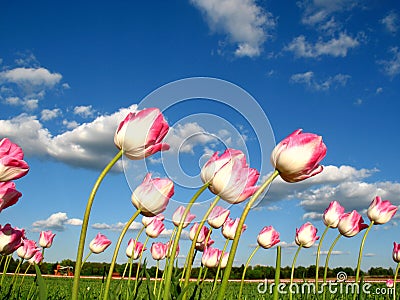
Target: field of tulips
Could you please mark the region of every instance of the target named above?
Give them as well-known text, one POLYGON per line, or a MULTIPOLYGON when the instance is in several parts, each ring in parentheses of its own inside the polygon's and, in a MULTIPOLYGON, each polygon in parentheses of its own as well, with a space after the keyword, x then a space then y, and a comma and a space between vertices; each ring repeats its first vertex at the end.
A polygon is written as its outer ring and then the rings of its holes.
MULTIPOLYGON (((86 257, 84 248, 92 205, 99 187, 108 172, 123 155, 132 160, 141 160, 159 151, 170 149, 162 141, 170 128, 161 112, 154 107, 127 115, 115 132, 114 142, 119 151, 102 172, 94 186, 87 203, 78 246, 73 279, 56 279, 42 276, 39 267, 45 256, 45 249, 51 248, 55 234, 50 231, 42 231, 39 238, 39 248, 35 241, 27 239, 25 230, 6 224, 0 227, 0 251, 3 274, 0 280, 0 291, 4 299, 219 299, 356 299, 362 295, 363 299, 396 299, 396 284, 400 261, 400 245, 394 242, 393 259, 397 263, 394 279, 380 285, 372 285, 364 282, 360 272, 363 249, 368 234, 372 227, 387 223, 397 213, 397 207, 377 196, 372 200, 367 212, 370 223, 366 224, 358 211, 347 212, 337 201, 332 201, 323 214, 323 221, 326 227, 321 236, 317 236, 317 228, 309 221, 295 230, 294 239, 298 247, 292 261, 290 281, 282 282, 280 276, 281 259, 280 234, 270 225, 263 227, 257 238, 258 245, 250 255, 244 267, 241 281, 235 282, 230 281, 233 263, 241 235, 246 228, 245 221, 256 200, 278 176, 288 183, 303 181, 321 172, 323 168, 320 163, 326 154, 326 146, 318 135, 297 130, 281 141, 271 153, 271 162, 275 170, 260 185, 256 185, 260 176, 258 171, 248 166, 246 157, 242 151, 229 148, 222 154, 216 152, 204 165, 201 170, 202 187, 195 193, 186 206, 178 207, 172 217, 174 229, 167 244, 154 240, 149 249, 157 267, 154 278, 150 278, 142 255, 151 239, 156 239, 165 229, 163 213, 174 193, 174 182, 169 178, 153 178, 150 172, 134 190, 131 199, 136 211, 124 227, 116 243, 107 276, 102 280, 89 280, 81 278, 82 267, 90 256, 104 251, 113 243, 104 235, 99 232, 90 243, 86 257), (347 282, 340 273, 334 281, 328 280, 327 273, 330 257, 336 243, 341 237, 350 238, 365 230, 360 247, 354 283, 347 282), (246 271, 254 255, 260 248, 267 249, 276 248, 275 278, 267 283, 244 283, 246 271), (188 227, 196 217, 190 211, 200 194, 207 189, 215 194, 215 199, 199 223, 191 224, 190 231, 191 247, 185 255, 186 259, 183 270, 176 269, 176 259, 180 250, 179 243, 184 228, 188 227), (304 282, 295 281, 294 274, 297 258, 301 249, 311 247, 319 240, 315 264, 316 270, 315 279, 304 282), (113 279, 117 257, 124 237, 131 224, 142 214, 142 228, 135 239, 130 239, 125 252, 129 260, 122 275, 125 280, 113 279), (327 231, 338 229, 338 234, 325 259, 323 274, 319 274, 321 246, 327 231), (6 274, 13 253, 19 257, 19 262, 28 261, 36 273, 36 278, 24 276, 19 264, 12 276, 6 274), (231 218, 229 210, 217 205, 220 199, 234 205, 248 200, 240 217, 231 218), (226 241, 222 250, 214 247, 212 237, 219 228, 226 241), (192 265, 196 254, 201 256, 201 268, 196 278, 193 278, 192 265), (215 275, 212 281, 205 280, 210 269, 215 275), (164 270, 159 270, 160 260, 165 260, 164 270), (139 241, 142 233, 147 234, 144 243, 139 241), (134 260, 138 267, 133 271, 134 260)), ((23 150, 5 137, 0 143, 0 211, 15 204, 21 195, 16 189, 14 180, 22 177, 29 171, 29 166, 23 159, 23 150)))

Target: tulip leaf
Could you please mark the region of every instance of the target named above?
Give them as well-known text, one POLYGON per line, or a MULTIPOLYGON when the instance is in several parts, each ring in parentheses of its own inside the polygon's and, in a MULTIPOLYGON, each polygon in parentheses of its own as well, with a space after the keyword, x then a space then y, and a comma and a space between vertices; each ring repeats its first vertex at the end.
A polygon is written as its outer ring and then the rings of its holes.
POLYGON ((39 299, 42 300, 46 300, 47 298, 47 288, 41 273, 39 266, 36 264, 35 263, 35 267, 37 278, 37 282, 39 289, 39 299))

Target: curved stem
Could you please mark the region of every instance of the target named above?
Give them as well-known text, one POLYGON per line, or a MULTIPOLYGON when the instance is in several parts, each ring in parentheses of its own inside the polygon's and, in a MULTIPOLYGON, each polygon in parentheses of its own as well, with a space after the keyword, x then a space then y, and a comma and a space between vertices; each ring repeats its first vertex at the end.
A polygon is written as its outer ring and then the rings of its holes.
POLYGON ((147 236, 145 241, 143 245, 143 249, 140 254, 137 266, 135 281, 134 293, 135 295, 138 286, 138 282, 139 272, 141 266, 141 262, 143 254, 144 251, 149 239, 149 236, 147 236))
POLYGON ((400 267, 400 263, 398 263, 396 269, 394 277, 393 293, 393 300, 396 300, 396 286, 397 278, 400 267))
POLYGON ((121 157, 123 153, 121 149, 116 155, 104 169, 99 176, 94 185, 91 192, 87 203, 82 225, 79 242, 76 261, 75 266, 74 278, 72 292, 72 300, 78 300, 79 291, 79 287, 80 273, 81 271, 84 248, 89 220, 91 209, 95 196, 100 185, 102 181, 106 175, 121 157))
POLYGON ((81 268, 93 252, 91 250, 86 257, 84 259, 81 265, 81 268))
POLYGON ((240 219, 231 248, 226 268, 225 268, 221 286, 218 295, 217 300, 223 300, 225 296, 226 291, 228 282, 232 268, 232 266, 238 245, 243 225, 250 210, 255 201, 269 185, 279 174, 279 173, 276 169, 270 176, 260 187, 254 194, 249 201, 245 207, 240 218, 240 219))
MULTIPOLYGON (((323 282, 325 284, 327 279, 327 275, 329 262, 330 257, 333 250, 336 244, 342 235, 340 234, 338 234, 338 235, 335 239, 328 251, 325 261, 324 271, 323 282)), ((325 286, 324 284, 323 296, 323 300, 325 300, 325 286)))
MULTIPOLYGON (((186 287, 189 283, 192 267, 193 261, 193 257, 197 240, 202 228, 204 225, 208 217, 213 209, 217 204, 221 197, 217 196, 211 204, 209 208, 205 214, 202 221, 201 221, 199 225, 192 241, 191 247, 188 253, 188 254, 182 276, 185 276, 184 287, 186 287), (185 267, 186 269, 186 274, 185 271, 185 267)), ((184 300, 186 299, 186 294, 181 298, 184 300)), ((207 242, 206 240, 205 243, 207 242)))
POLYGON ((316 255, 316 265, 315 282, 315 290, 318 291, 318 283, 319 275, 318 277, 319 270, 319 266, 320 252, 323 240, 324 240, 325 236, 327 233, 330 227, 328 226, 326 226, 326 227, 319 241, 319 242, 316 255))
POLYGON ((164 294, 163 299, 167 300, 170 299, 170 290, 172 274, 173 266, 176 252, 179 241, 180 236, 183 229, 183 226, 190 209, 193 204, 205 189, 207 189, 210 183, 206 183, 198 190, 189 202, 181 218, 174 240, 173 246, 168 263, 168 267, 167 267, 165 279, 164 294))
POLYGON ((275 276, 274 283, 275 283, 273 291, 273 300, 278 300, 279 298, 278 285, 279 287, 280 281, 280 277, 281 259, 281 246, 277 246, 276 261, 275 276))
POLYGON ((159 260, 157 260, 156 263, 156 269, 154 285, 153 292, 155 298, 156 288, 158 276, 159 266, 159 260))
POLYGON ((228 245, 230 240, 228 239, 227 238, 223 248, 219 261, 218 266, 215 277, 212 289, 212 293, 215 290, 219 275, 219 274, 221 267, 223 257, 226 251, 226 249, 228 245))
POLYGON ((240 300, 242 296, 244 280, 246 272, 246 271, 251 260, 257 251, 258 251, 260 247, 258 244, 257 246, 253 251, 249 257, 245 265, 242 275, 240 287, 238 299, 240 300))
POLYGON ((126 224, 123 229, 120 235, 115 248, 110 267, 106 282, 103 300, 107 300, 111 282, 113 270, 114 270, 115 265, 118 253, 123 239, 126 233, 130 226, 136 218, 141 212, 139 208, 134 214, 126 224))
POLYGON ((289 299, 291 300, 293 296, 292 289, 294 274, 294 270, 296 263, 297 258, 300 251, 302 247, 302 245, 300 245, 297 250, 293 259, 291 271, 291 275, 289 289, 289 299))

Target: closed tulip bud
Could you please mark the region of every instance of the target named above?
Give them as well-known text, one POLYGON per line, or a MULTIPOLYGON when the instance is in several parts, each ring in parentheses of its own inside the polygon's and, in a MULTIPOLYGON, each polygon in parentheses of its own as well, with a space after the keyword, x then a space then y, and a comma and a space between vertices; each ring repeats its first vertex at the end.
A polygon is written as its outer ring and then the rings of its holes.
POLYGON ((256 169, 249 168, 247 164, 245 155, 241 151, 232 149, 227 149, 221 156, 218 156, 218 152, 215 152, 213 156, 206 162, 201 171, 201 178, 204 183, 210 183, 209 187, 210 191, 219 196, 224 200, 232 204, 234 204, 242 202, 255 193, 259 186, 255 186, 255 185, 260 175, 256 169))
POLYGON ((155 260, 161 260, 165 258, 166 256, 167 249, 167 245, 163 243, 159 242, 155 242, 157 243, 152 243, 152 245, 150 249, 152 257, 155 260))
POLYGON ((220 250, 216 248, 208 247, 203 252, 201 261, 203 265, 209 268, 213 268, 218 266, 220 255, 221 257, 221 250, 220 250))
POLYGON ((222 258, 220 256, 221 264, 220 266, 222 270, 223 269, 227 266, 227 264, 229 256, 229 252, 225 252, 222 256, 221 254, 222 258))
POLYGON ((43 260, 43 255, 41 251, 37 251, 33 256, 33 257, 28 260, 28 263, 32 265, 36 264, 39 265, 43 260))
POLYGON ((131 238, 128 243, 128 246, 126 250, 126 255, 134 260, 138 259, 142 253, 146 250, 148 249, 144 248, 144 247, 143 243, 137 241, 131 238))
POLYGON ((17 203, 17 202, 22 195, 19 191, 16 190, 15 185, 16 184, 11 181, 7 181, 9 182, 0 182, 0 212, 4 209, 17 203))
MULTIPOLYGON (((204 225, 201 229, 196 242, 198 243, 202 243, 206 238, 209 232, 209 229, 205 226, 204 225)), ((190 239, 193 241, 194 238, 199 226, 200 225, 196 222, 191 228, 189 234, 190 239)))
POLYGON ((325 211, 323 215, 323 221, 325 225, 331 228, 337 228, 339 223, 340 218, 344 213, 345 209, 336 201, 331 201, 327 209, 325 211))
POLYGON ((18 256, 23 259, 28 260, 32 258, 39 249, 36 244, 36 242, 32 240, 24 239, 23 241, 23 245, 18 248, 17 251, 16 250, 18 256))
POLYGON ((126 117, 120 124, 115 133, 114 140, 115 145, 121 150, 123 150, 124 155, 128 158, 133 160, 137 160, 145 158, 159 151, 165 150, 169 150, 169 145, 161 142, 167 133, 169 129, 168 123, 167 123, 159 109, 155 108, 148 108, 135 113, 129 113, 126 117))
MULTIPOLYGON (((166 246, 166 257, 169 258, 170 258, 174 241, 171 241, 171 244, 169 241, 165 244, 166 246)), ((175 258, 179 255, 180 249, 179 243, 178 242, 176 251, 175 256, 175 258)))
POLYGON ((229 216, 230 215, 230 211, 229 210, 219 206, 215 206, 211 212, 209 216, 207 221, 209 225, 215 229, 217 229, 221 227, 229 216))
POLYGON ((327 149, 321 138, 323 137, 310 133, 302 133, 302 129, 298 129, 281 141, 274 149, 271 154, 271 162, 273 166, 279 173, 282 179, 288 182, 296 182, 304 180, 317 174, 323 171, 323 167, 318 163, 325 157, 327 149))
MULTIPOLYGON (((185 208, 184 206, 179 206, 174 213, 172 217, 173 224, 178 227, 184 214, 185 208)), ((186 228, 192 221, 196 216, 195 215, 188 212, 186 218, 183 223, 183 228, 186 228)))
POLYGON ((394 205, 392 205, 390 201, 386 200, 382 201, 380 196, 376 196, 371 203, 368 209, 367 214, 370 221, 374 221, 374 224, 384 224, 386 223, 396 214, 398 207, 394 205))
POLYGON ((18 145, 13 143, 7 138, 3 138, 0 142, 0 182, 8 181, 20 178, 27 174, 29 170, 28 164, 23 160, 24 154, 22 150, 18 145))
POLYGON ((340 219, 338 226, 338 229, 341 234, 346 237, 352 237, 359 233, 361 230, 365 229, 369 226, 368 225, 363 223, 364 221, 360 214, 356 211, 354 210, 350 213, 346 213, 341 216, 340 219))
POLYGON ((52 246, 53 240, 56 234, 53 234, 52 231, 48 230, 50 231, 43 231, 40 233, 39 244, 41 247, 45 248, 49 248, 52 246))
POLYGON ((257 241, 260 246, 266 249, 268 249, 280 242, 280 234, 271 226, 265 226, 260 232, 257 238, 257 241))
POLYGON ((215 243, 215 241, 209 238, 207 241, 207 246, 205 243, 206 241, 204 241, 200 243, 196 243, 195 248, 198 251, 203 252, 204 250, 205 249, 209 247, 215 243))
POLYGON ((301 247, 307 248, 311 247, 319 238, 320 237, 316 236, 317 233, 317 229, 309 222, 308 222, 304 224, 298 229, 296 227, 296 234, 295 241, 298 246, 303 246, 301 247))
POLYGON ((146 227, 146 233, 149 237, 154 238, 158 237, 164 230, 165 228, 165 226, 163 222, 156 218, 146 227))
POLYGON ((386 287, 389 288, 393 288, 394 286, 394 281, 390 279, 386 280, 386 287))
POLYGON ((160 213, 161 214, 157 214, 159 215, 149 217, 145 216, 142 217, 142 224, 146 227, 155 219, 157 219, 161 221, 164 221, 165 217, 164 215, 160 213))
POLYGON ((108 247, 111 245, 111 241, 104 235, 100 233, 98 233, 94 239, 90 242, 89 247, 90 249, 93 253, 98 254, 105 251, 107 247, 108 247))
POLYGON ((400 261, 400 244, 397 244, 395 241, 394 243, 393 251, 392 255, 393 259, 396 263, 399 263, 400 261))
POLYGON ((136 208, 141 210, 141 214, 147 216, 155 216, 159 214, 165 210, 170 199, 174 193, 174 184, 170 179, 166 178, 156 178, 152 179, 150 173, 148 173, 141 184, 136 188, 132 194, 131 200, 133 204, 136 208))
MULTIPOLYGON (((240 220, 241 219, 237 218, 234 220, 228 217, 224 224, 223 223, 222 232, 223 236, 227 239, 233 240, 235 237, 236 231, 240 220)), ((247 228, 247 227, 244 223, 241 233, 243 233, 247 228)))
POLYGON ((0 254, 4 256, 6 256, 12 253, 16 250, 23 244, 23 240, 25 237, 25 230, 16 228, 12 228, 10 224, 6 224, 4 227, 0 228, 0 254))

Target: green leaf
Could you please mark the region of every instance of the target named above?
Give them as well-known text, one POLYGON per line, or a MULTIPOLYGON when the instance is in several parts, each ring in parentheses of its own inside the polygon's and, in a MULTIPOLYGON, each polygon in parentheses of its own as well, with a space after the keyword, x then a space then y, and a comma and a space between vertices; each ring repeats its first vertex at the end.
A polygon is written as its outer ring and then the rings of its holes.
POLYGON ((39 266, 36 264, 35 263, 35 267, 37 278, 37 283, 39 287, 39 299, 42 300, 46 300, 47 298, 47 288, 41 273, 39 266))

